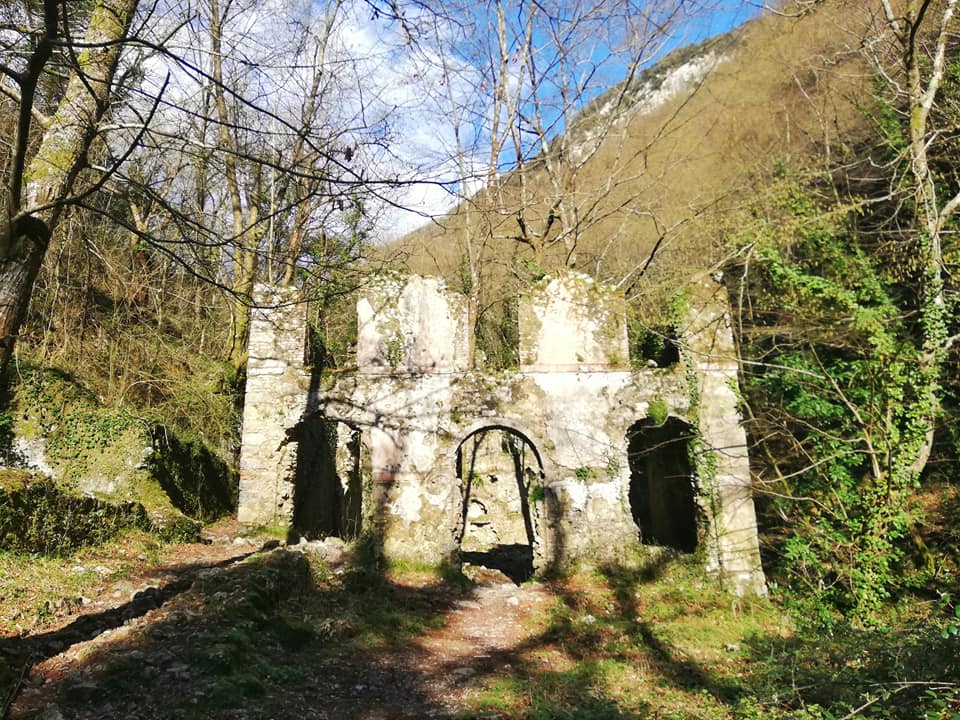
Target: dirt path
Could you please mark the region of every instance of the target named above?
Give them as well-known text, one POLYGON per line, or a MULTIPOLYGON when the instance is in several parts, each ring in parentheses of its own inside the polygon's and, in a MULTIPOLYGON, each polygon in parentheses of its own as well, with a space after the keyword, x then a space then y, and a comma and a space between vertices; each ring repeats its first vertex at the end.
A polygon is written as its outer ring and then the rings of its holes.
MULTIPOLYGON (((202 586, 210 579, 236 572, 242 559, 258 548, 222 540, 139 577, 129 578, 109 589, 79 617, 31 637, 0 640, 0 659, 32 656, 36 660, 8 713, 11 720, 131 717, 146 718, 186 717, 392 720, 402 718, 449 717, 466 707, 468 696, 482 678, 510 668, 516 651, 541 631, 550 594, 537 582, 517 586, 496 571, 479 570, 476 585, 467 591, 410 586, 404 589, 414 604, 429 604, 441 622, 401 643, 367 651, 330 654, 319 637, 302 649, 294 636, 290 648, 274 648, 264 639, 264 674, 269 676, 271 667, 286 667, 295 656, 299 681, 266 682, 242 704, 225 697, 225 708, 203 710, 216 688, 216 673, 209 677, 212 652, 226 643, 207 627, 218 621, 205 618, 211 604, 232 600, 227 589, 211 593, 202 586), (173 710, 194 704, 197 712, 173 710)), ((243 694, 244 685, 230 691, 243 694)), ((339 622, 334 611, 330 621, 339 622)))
POLYGON ((315 689, 317 700, 323 705, 321 710, 308 710, 304 717, 328 720, 351 718, 358 720, 407 720, 415 718, 446 718, 460 715, 471 706, 469 698, 483 678, 510 670, 517 650, 542 629, 533 619, 548 600, 549 594, 538 584, 513 585, 497 573, 482 578, 469 596, 454 601, 442 627, 423 635, 407 646, 375 654, 358 665, 331 665, 315 689))

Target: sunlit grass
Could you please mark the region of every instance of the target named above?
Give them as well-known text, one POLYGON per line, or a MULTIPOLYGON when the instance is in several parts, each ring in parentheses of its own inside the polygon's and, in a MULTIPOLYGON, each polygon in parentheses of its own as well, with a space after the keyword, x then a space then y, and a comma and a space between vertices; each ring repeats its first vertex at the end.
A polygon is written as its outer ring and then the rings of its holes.
POLYGON ((109 583, 123 578, 159 561, 164 548, 155 535, 139 530, 125 532, 109 543, 96 547, 83 548, 65 557, 48 557, 0 551, 0 636, 14 635, 37 630, 75 612, 84 602, 95 596, 109 583))

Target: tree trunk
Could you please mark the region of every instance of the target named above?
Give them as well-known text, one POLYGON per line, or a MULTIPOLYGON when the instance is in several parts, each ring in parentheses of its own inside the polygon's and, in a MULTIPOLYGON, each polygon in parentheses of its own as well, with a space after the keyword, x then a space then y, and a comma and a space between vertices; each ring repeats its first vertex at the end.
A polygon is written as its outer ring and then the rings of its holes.
POLYGON ((46 223, 28 216, 13 225, 10 240, 11 251, 0 263, 0 388, 5 385, 8 367, 13 354, 20 328, 25 318, 33 285, 45 254, 49 239, 49 233, 46 223))
MULTIPOLYGON (((93 9, 81 51, 76 54, 77 65, 71 73, 66 90, 44 133, 36 154, 28 164, 21 158, 12 167, 27 167, 21 177, 11 176, 11 195, 16 201, 10 211, 0 248, 0 384, 6 384, 6 372, 29 305, 34 283, 53 233, 80 171, 100 120, 108 108, 113 78, 120 52, 120 45, 131 17, 137 6, 137 0, 98 0, 93 9)), ((46 27, 49 37, 60 38, 56 25, 46 27)), ((14 145, 18 152, 26 153, 26 144, 19 142, 19 136, 14 145)), ((22 123, 17 133, 30 132, 29 123, 22 123)), ((32 107, 23 107, 20 114, 32 114, 32 107)), ((59 22, 54 13, 47 22, 59 22)), ((32 92, 22 92, 22 97, 33 97, 32 92)), ((39 72, 32 81, 39 82, 39 72)))

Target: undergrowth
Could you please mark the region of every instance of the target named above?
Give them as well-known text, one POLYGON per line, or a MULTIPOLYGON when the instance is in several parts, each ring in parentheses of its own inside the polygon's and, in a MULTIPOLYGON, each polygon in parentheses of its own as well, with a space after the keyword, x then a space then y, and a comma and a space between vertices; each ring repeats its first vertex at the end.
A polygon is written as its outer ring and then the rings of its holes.
POLYGON ((201 718, 217 717, 300 718, 321 705, 330 717, 370 711, 429 714, 448 711, 431 693, 438 675, 462 677, 465 694, 455 716, 463 720, 484 718, 554 720, 682 719, 711 720, 886 718, 954 720, 960 713, 957 685, 960 629, 950 599, 902 608, 886 631, 844 628, 827 637, 797 629, 773 601, 733 597, 720 590, 694 558, 673 557, 638 566, 581 571, 535 586, 548 600, 535 606, 516 645, 491 654, 481 649, 427 671, 416 659, 451 615, 474 600, 472 585, 446 582, 418 567, 384 571, 379 563, 328 567, 318 556, 280 551, 253 557, 234 567, 202 573, 189 592, 149 623, 87 653, 83 672, 68 673, 57 685, 57 706, 67 715, 95 710, 106 716, 201 718))

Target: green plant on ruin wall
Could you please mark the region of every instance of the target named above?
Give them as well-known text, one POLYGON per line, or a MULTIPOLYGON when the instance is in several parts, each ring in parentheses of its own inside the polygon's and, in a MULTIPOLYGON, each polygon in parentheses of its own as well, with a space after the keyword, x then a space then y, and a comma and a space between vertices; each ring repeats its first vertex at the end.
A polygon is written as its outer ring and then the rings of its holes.
POLYGON ((404 360, 406 347, 405 340, 401 332, 397 331, 389 336, 384 343, 383 348, 385 359, 390 367, 395 370, 401 365, 404 360))
POLYGON ((647 417, 654 426, 661 426, 666 422, 669 416, 669 406, 661 399, 654 399, 648 404, 647 417))
POLYGON ((604 453, 604 459, 605 463, 604 467, 607 479, 612 481, 619 477, 622 467, 622 462, 618 453, 612 450, 606 450, 604 453))
MULTIPOLYGON (((723 529, 720 524, 722 517, 717 485, 718 470, 717 451, 704 440, 700 420, 701 409, 700 378, 691 359, 687 344, 683 343, 680 349, 687 395, 689 399, 689 421, 691 434, 688 444, 688 454, 690 465, 694 471, 696 504, 703 510, 701 533, 706 536, 707 542, 697 545, 707 553, 718 552, 723 529)), ((675 306, 679 318, 679 312, 687 313, 686 295, 678 294, 675 306)), ((724 581, 721 567, 720 582, 724 581)))
POLYGON ((677 344, 678 329, 686 324, 689 313, 687 293, 684 289, 673 293, 666 305, 655 312, 631 302, 626 307, 626 317, 631 367, 636 370, 647 369, 649 361, 656 361, 668 354, 671 344, 677 344), (648 314, 644 318, 644 310, 648 314))
POLYGON ((582 466, 575 469, 574 474, 575 478, 579 481, 585 483, 592 479, 596 476, 594 469, 587 466, 582 466))

